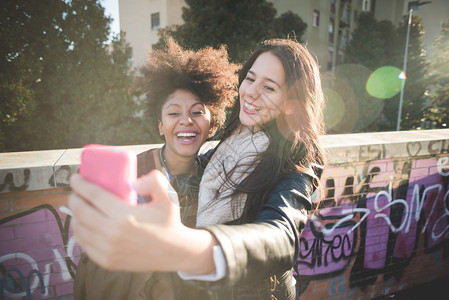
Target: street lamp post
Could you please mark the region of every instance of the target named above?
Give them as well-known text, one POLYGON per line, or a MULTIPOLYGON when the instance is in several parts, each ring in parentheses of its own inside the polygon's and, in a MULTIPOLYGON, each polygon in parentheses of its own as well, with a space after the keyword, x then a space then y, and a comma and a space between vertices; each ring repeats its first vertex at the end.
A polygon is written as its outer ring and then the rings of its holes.
POLYGON ((419 6, 431 3, 431 1, 426 1, 422 2, 418 1, 412 1, 408 3, 409 7, 409 16, 407 29, 406 40, 403 67, 403 75, 401 88, 400 95, 397 124, 396 127, 396 131, 400 131, 400 126, 402 110, 404 92, 406 76, 407 59, 408 55, 409 38, 412 19, 413 9, 419 6))

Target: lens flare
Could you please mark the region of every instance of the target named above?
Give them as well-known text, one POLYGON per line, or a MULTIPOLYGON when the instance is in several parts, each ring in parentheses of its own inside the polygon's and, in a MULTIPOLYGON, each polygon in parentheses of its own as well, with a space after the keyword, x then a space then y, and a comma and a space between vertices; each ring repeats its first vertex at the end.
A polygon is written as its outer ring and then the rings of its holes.
POLYGON ((406 76, 404 72, 397 67, 389 66, 384 66, 375 70, 369 77, 366 83, 366 91, 373 97, 381 99, 387 99, 391 98, 401 91, 403 80, 406 80, 406 76))
POLYGON ((325 95, 327 100, 326 103, 326 109, 324 113, 324 119, 326 128, 331 129, 337 126, 341 122, 343 117, 345 113, 345 103, 339 93, 331 89, 323 88, 324 95, 325 95))
POLYGON ((336 67, 334 73, 323 73, 323 90, 327 98, 325 113, 325 118, 326 128, 328 133, 343 133, 358 132, 369 126, 378 118, 383 109, 385 101, 372 97, 366 90, 365 85, 372 71, 364 66, 356 64, 344 64, 336 67))

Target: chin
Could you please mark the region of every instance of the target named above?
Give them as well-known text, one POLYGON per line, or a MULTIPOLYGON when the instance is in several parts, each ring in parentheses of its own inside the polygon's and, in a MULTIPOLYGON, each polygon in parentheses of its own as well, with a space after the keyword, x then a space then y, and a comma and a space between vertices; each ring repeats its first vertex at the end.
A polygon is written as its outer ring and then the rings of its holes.
POLYGON ((198 153, 199 149, 200 148, 195 148, 197 149, 179 149, 179 154, 183 155, 184 156, 194 156, 198 153))
POLYGON ((239 117, 240 123, 245 126, 250 127, 255 125, 257 123, 252 120, 250 116, 241 113, 239 117))

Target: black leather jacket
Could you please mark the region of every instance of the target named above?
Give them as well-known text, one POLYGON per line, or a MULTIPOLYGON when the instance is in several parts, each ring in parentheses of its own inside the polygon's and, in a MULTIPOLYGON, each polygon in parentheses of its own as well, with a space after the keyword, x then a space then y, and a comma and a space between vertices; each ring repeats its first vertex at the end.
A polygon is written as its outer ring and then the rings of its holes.
POLYGON ((295 299, 296 291, 293 278, 293 269, 296 264, 299 252, 300 242, 299 238, 306 224, 308 216, 312 206, 311 201, 314 190, 311 177, 303 173, 287 174, 270 194, 258 214, 255 222, 238 225, 213 225, 204 227, 216 237, 223 249, 227 264, 227 276, 217 282, 191 281, 194 285, 203 287, 208 291, 210 299, 295 299))

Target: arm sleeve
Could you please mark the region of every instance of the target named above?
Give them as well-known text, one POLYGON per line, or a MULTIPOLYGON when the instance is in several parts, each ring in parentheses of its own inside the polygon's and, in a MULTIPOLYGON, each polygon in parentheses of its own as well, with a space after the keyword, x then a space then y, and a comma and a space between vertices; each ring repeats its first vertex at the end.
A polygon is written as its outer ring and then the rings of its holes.
POLYGON ((215 267, 215 272, 208 274, 203 274, 195 275, 185 272, 177 271, 178 275, 181 279, 186 280, 190 280, 213 281, 217 281, 225 277, 226 273, 226 262, 224 254, 221 246, 217 245, 213 247, 213 256, 215 267))
POLYGON ((238 225, 212 225, 204 228, 209 231, 216 237, 222 249, 226 262, 226 274, 219 284, 233 285, 248 278, 255 279, 263 279, 270 275, 282 273, 291 268, 295 265, 299 253, 300 241, 299 237, 306 224, 311 207, 312 194, 314 190, 311 179, 307 174, 290 174, 280 181, 276 187, 270 194, 253 223, 238 225))

